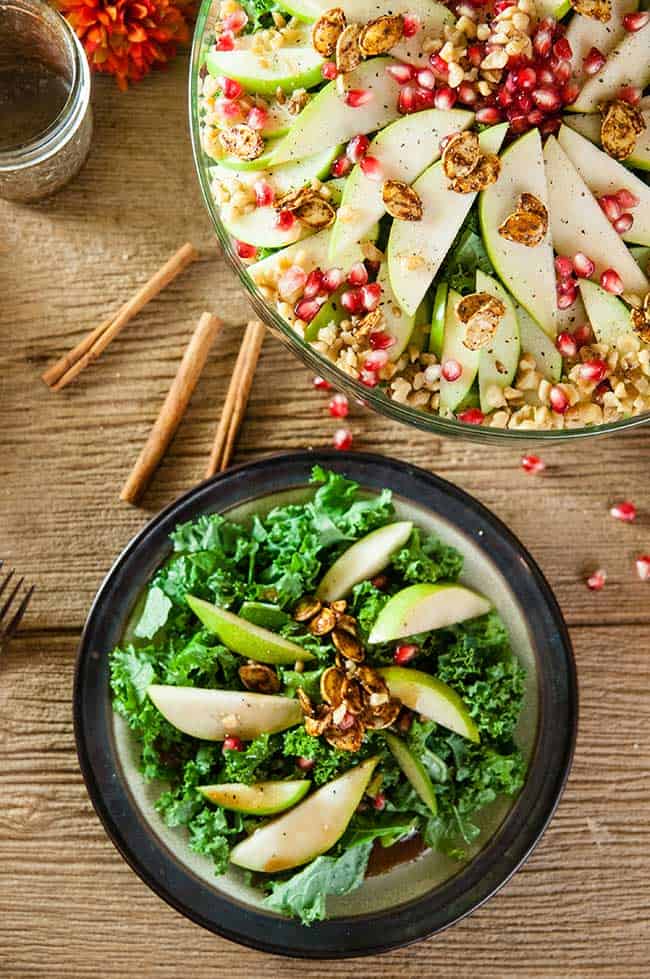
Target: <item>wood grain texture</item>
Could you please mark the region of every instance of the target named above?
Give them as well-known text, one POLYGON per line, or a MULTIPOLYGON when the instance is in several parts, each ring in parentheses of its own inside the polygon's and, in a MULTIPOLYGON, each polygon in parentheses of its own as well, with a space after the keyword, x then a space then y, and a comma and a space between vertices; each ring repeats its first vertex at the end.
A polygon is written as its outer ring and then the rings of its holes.
MULTIPOLYGON (((108 842, 87 798, 74 753, 70 700, 75 646, 92 596, 116 555, 150 515, 201 479, 249 307, 218 252, 197 189, 186 132, 185 62, 122 97, 106 78, 97 81, 97 130, 90 161, 78 179, 55 199, 35 208, 0 204, 0 553, 38 585, 22 634, 0 666, 0 977, 94 977, 243 977, 355 976, 361 968, 384 979, 401 976, 474 977, 646 977, 650 952, 650 831, 648 827, 650 591, 634 574, 634 555, 650 550, 649 433, 641 429, 616 438, 544 450, 547 472, 538 478, 522 473, 517 450, 489 450, 430 437, 353 408, 350 419, 356 448, 389 453, 443 475, 486 502, 523 539, 548 577, 570 623, 578 657, 582 697, 581 730, 573 774, 557 815, 528 865, 483 909, 438 939, 366 962, 323 965, 271 959, 238 948, 198 929, 165 906, 135 877, 108 842), (216 312, 225 322, 181 426, 138 511, 119 503, 118 492, 142 446, 201 310, 216 312), (55 396, 39 380, 43 370, 121 302, 187 238, 201 249, 202 257, 143 311, 71 388, 55 396), (642 512, 636 525, 624 526, 608 517, 608 505, 617 498, 633 498, 642 512), (609 573, 607 587, 600 595, 586 591, 583 575, 601 564, 609 573)), ((310 375, 270 336, 265 343, 235 459, 239 463, 273 451, 329 445, 337 423, 325 413, 326 397, 312 390, 310 375)))

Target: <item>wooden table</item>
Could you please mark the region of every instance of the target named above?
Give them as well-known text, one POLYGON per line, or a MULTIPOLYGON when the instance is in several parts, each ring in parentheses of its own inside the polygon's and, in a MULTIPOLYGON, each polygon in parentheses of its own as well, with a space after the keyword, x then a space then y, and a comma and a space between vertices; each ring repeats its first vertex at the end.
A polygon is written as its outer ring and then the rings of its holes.
MULTIPOLYGON (((517 450, 486 450, 460 442, 444 442, 355 409, 350 420, 357 448, 392 454, 441 474, 477 496, 513 528, 538 560, 556 592, 572 630, 582 687, 580 732, 573 772, 557 816, 526 867, 483 909, 439 938, 362 963, 308 964, 249 952, 201 930, 167 907, 133 874, 110 843, 90 805, 76 762, 70 703, 76 644, 90 601, 115 556, 149 516, 201 478, 248 306, 219 254, 196 186, 187 134, 184 60, 123 96, 106 78, 96 85, 97 124, 92 155, 80 178, 51 202, 31 208, 0 204, 0 554, 38 586, 21 635, 0 664, 0 976, 7 977, 193 977, 357 976, 435 976, 439 979, 523 977, 648 977, 650 950, 650 793, 649 786, 650 586, 636 579, 633 556, 650 549, 650 430, 543 452, 549 469, 542 477, 523 474, 517 450), (203 308, 215 311, 227 322, 175 440, 144 501, 144 510, 119 504, 118 493, 168 387, 191 329, 203 308), (63 394, 54 395, 38 380, 43 369, 116 306, 189 236, 204 256, 139 316, 100 360, 63 394), (623 525, 610 518, 607 505, 621 497, 635 500, 641 512, 635 525, 623 525), (600 565, 608 571, 607 588, 597 595, 584 587, 585 572, 600 565)), ((325 397, 312 389, 310 376, 275 340, 267 339, 236 459, 242 462, 272 451, 329 445, 336 423, 325 411, 325 397)))

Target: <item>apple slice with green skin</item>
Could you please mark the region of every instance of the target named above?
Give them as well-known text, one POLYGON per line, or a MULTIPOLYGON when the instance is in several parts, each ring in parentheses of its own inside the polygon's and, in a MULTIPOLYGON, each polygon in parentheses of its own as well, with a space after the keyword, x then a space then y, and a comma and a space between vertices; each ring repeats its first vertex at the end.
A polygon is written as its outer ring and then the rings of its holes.
POLYGON ((335 81, 329 83, 320 90, 302 111, 294 124, 275 150, 273 158, 275 164, 301 159, 313 153, 314 147, 325 147, 347 142, 352 136, 380 130, 399 116, 397 104, 401 85, 385 71, 388 66, 396 63, 393 59, 381 57, 368 60, 346 75, 347 89, 368 89, 372 91, 372 100, 359 107, 350 106, 340 94, 335 81))
POLYGON ((535 7, 535 16, 539 19, 551 17, 559 21, 571 8, 570 0, 536 0, 535 7))
POLYGON ((414 527, 411 521, 399 521, 376 529, 357 541, 344 551, 325 574, 317 588, 316 596, 325 602, 332 602, 346 597, 355 585, 378 574, 388 565, 393 554, 406 544, 414 527))
POLYGON ((222 643, 229 649, 254 661, 273 664, 292 664, 298 661, 309 661, 315 658, 312 653, 272 632, 256 625, 232 613, 204 600, 188 594, 185 599, 192 610, 207 629, 218 636, 222 643))
POLYGON ((274 815, 291 808, 303 799, 312 784, 309 780, 290 780, 286 781, 268 781, 249 784, 237 783, 226 783, 202 786, 198 786, 198 790, 211 802, 225 809, 258 816, 274 815))
POLYGON ((448 294, 445 318, 443 347, 440 359, 443 364, 448 360, 455 360, 462 366, 462 373, 456 381, 448 381, 442 376, 440 382, 440 413, 446 415, 454 413, 464 401, 475 382, 479 368, 480 350, 469 350, 463 343, 466 327, 458 318, 456 311, 462 296, 451 288, 448 294))
POLYGON ((412 338, 419 307, 412 316, 402 308, 393 290, 388 263, 384 261, 380 268, 377 279, 382 288, 381 300, 378 308, 383 313, 384 319, 382 329, 391 335, 395 341, 388 351, 390 361, 395 362, 404 351, 412 338))
POLYGON ((606 194, 612 194, 621 189, 627 189, 638 197, 639 205, 633 209, 634 220, 631 228, 620 236, 626 241, 641 245, 650 245, 650 188, 638 177, 622 164, 608 155, 579 133, 565 125, 560 130, 557 138, 560 145, 580 175, 594 195, 598 198, 606 194))
POLYGON ((557 253, 571 257, 578 252, 586 253, 595 264, 595 277, 599 278, 604 270, 614 268, 623 281, 625 291, 644 296, 648 289, 648 282, 619 236, 610 223, 581 177, 554 136, 548 136, 544 148, 544 157, 549 193, 549 222, 554 247, 557 253))
MULTIPOLYGON (((637 136, 635 147, 632 153, 623 162, 626 166, 646 171, 650 171, 650 108, 642 109, 642 117, 647 129, 637 136)), ((564 116, 564 123, 597 146, 601 146, 601 116, 596 114, 575 113, 564 116)))
POLYGON ((262 56, 252 51, 252 44, 255 34, 243 35, 237 38, 236 47, 229 51, 220 51, 213 47, 206 55, 206 67, 213 76, 225 76, 239 82, 247 91, 263 95, 274 96, 279 88, 286 92, 292 92, 299 88, 308 89, 322 81, 323 58, 312 48, 309 29, 305 27, 302 37, 294 45, 281 47, 262 56))
POLYGON ((232 849, 230 859, 232 863, 256 872, 273 873, 291 869, 305 864, 333 847, 345 831, 364 794, 378 760, 373 756, 315 791, 289 812, 260 828, 232 849))
POLYGON ((537 369, 543 374, 546 379, 554 383, 560 380, 562 372, 562 357, 557 348, 550 338, 522 307, 517 307, 517 313, 521 350, 525 354, 531 355, 535 360, 537 369))
POLYGON ((520 357, 520 343, 519 326, 515 308, 511 297, 496 280, 477 269, 476 274, 476 287, 478 292, 485 292, 497 298, 504 304, 505 313, 499 322, 496 332, 489 345, 479 350, 479 390, 481 410, 486 413, 494 409, 490 396, 492 387, 503 388, 511 386, 516 373, 520 357))
POLYGON ((433 353, 440 360, 442 356, 445 335, 447 307, 447 299, 449 290, 447 282, 441 282, 437 284, 433 302, 432 319, 429 340, 429 352, 433 353))
POLYGON ((164 685, 150 685, 147 691, 148 696, 166 720, 183 733, 203 740, 222 741, 229 736, 235 736, 245 740, 252 740, 262 734, 279 732, 301 723, 303 715, 298 702, 287 697, 238 691, 164 685))
POLYGON ((650 83, 650 59, 647 54, 650 49, 650 22, 638 31, 631 33, 626 32, 624 36, 609 53, 603 68, 595 75, 587 79, 571 109, 578 112, 596 112, 601 104, 614 100, 622 87, 630 85, 643 89, 650 83))
POLYGON ((630 252, 638 265, 642 271, 646 271, 650 270, 650 247, 640 247, 636 246, 631 248, 630 247, 630 252))
POLYGON ((380 612, 369 636, 369 644, 383 643, 446 627, 486 614, 493 607, 487 598, 460 584, 435 584, 423 583, 406 587, 393 595, 380 612))
POLYGON ((390 666, 377 670, 388 686, 391 696, 395 697, 411 710, 476 743, 480 741, 479 733, 464 703, 457 693, 445 683, 425 672, 409 668, 390 666))
MULTIPOLYGON (((413 183, 413 189, 419 194, 423 207, 423 215, 421 221, 406 221, 395 219, 392 224, 387 250, 389 274, 393 291, 399 304, 407 314, 414 315, 477 196, 473 193, 461 194, 450 189, 440 161, 430 167, 413 183)), ((485 130, 478 138, 484 152, 497 153, 507 131, 507 123, 485 130)))
MULTIPOLYGON (((452 133, 468 128, 473 122, 474 114, 463 110, 446 111, 431 109, 402 117, 384 128, 370 143, 367 154, 379 161, 383 179, 397 179, 409 184, 440 156, 440 141, 452 133)), ((386 212, 382 196, 382 182, 369 179, 358 163, 347 177, 342 200, 342 206, 333 229, 330 258, 335 261, 338 252, 357 236, 364 233, 383 217, 386 212)))
POLYGON ((584 78, 583 61, 593 46, 606 56, 626 35, 623 19, 625 15, 636 10, 638 6, 637 0, 612 0, 610 16, 605 23, 575 12, 568 24, 565 35, 571 46, 572 54, 570 59, 573 77, 580 82, 584 78))
POLYGON ((288 193, 310 183, 315 179, 324 180, 329 174, 332 162, 336 157, 340 147, 334 147, 301 161, 269 168, 263 168, 252 170, 218 163, 210 168, 211 178, 216 178, 225 182, 236 180, 250 187, 260 179, 266 180, 271 184, 277 195, 288 193))
MULTIPOLYGON (((331 227, 313 235, 303 241, 296 243, 261 260, 248 266, 248 273, 256 284, 262 284, 264 279, 278 274, 282 263, 288 265, 300 254, 303 269, 308 273, 317 267, 324 269, 329 268, 328 257, 329 243, 331 227)), ((349 255, 344 256, 345 262, 344 268, 348 269, 354 262, 363 260, 361 246, 358 242, 350 251, 349 255)))
POLYGON ((249 622, 260 627, 272 630, 278 630, 287 624, 292 621, 290 615, 278 606, 273 604, 254 600, 243 602, 239 610, 239 616, 249 622))
POLYGON ((255 159, 251 160, 242 160, 236 157, 230 156, 226 156, 222 157, 217 161, 220 166, 229 170, 246 171, 250 171, 254 173, 255 179, 259 179, 259 171, 270 168, 272 155, 279 144, 280 140, 269 140, 266 144, 263 153, 255 159))
POLYGON ((548 195, 539 130, 533 129, 510 145, 501 156, 501 171, 497 182, 481 193, 479 199, 479 215, 483 241, 489 257, 499 277, 514 297, 553 339, 556 334, 556 282, 553 249, 549 232, 536 247, 529 247, 503 237, 498 230, 502 223, 515 209, 520 193, 530 192, 548 208, 548 195))
POLYGON ((634 332, 629 309, 618 297, 607 292, 593 281, 581 279, 579 283, 580 292, 594 333, 598 342, 610 346, 615 346, 617 341, 621 337, 634 332))
POLYGON ((384 736, 390 750, 402 771, 420 798, 433 814, 437 814, 437 802, 434 788, 430 778, 423 764, 413 753, 408 746, 402 739, 391 733, 385 731, 384 736))
POLYGON ((287 229, 279 227, 277 223, 277 211, 271 206, 257 207, 252 211, 232 216, 222 211, 221 219, 228 233, 240 241, 245 242, 256 247, 271 248, 282 248, 313 234, 313 230, 297 220, 287 229))

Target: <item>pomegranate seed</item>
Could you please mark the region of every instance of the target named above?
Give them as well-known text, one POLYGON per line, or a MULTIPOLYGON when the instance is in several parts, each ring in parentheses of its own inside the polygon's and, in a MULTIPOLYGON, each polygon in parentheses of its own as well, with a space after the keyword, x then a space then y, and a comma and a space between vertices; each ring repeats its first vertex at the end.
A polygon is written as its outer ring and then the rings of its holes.
POLYGON ((382 288, 380 284, 375 282, 366 285, 361 288, 361 299, 363 307, 367 312, 371 312, 375 310, 379 304, 382 294, 382 288))
POLYGON ((310 323, 318 313, 322 305, 317 299, 302 299, 295 305, 294 309, 295 313, 298 318, 306 323, 310 323))
POLYGON ((458 89, 458 93, 459 101, 467 105, 474 105, 478 100, 478 94, 474 87, 468 82, 463 81, 458 89))
POLYGON ((401 85, 406 83, 414 77, 414 70, 411 65, 399 63, 401 64, 389 65, 386 69, 387 73, 396 81, 401 85))
POLYGON ((631 208, 634 208, 639 205, 640 199, 633 193, 626 188, 621 188, 613 195, 621 208, 627 210, 631 208))
POLYGON ((306 279, 303 294, 303 298, 308 299, 313 299, 318 296, 322 289, 323 274, 319 268, 314 268, 309 274, 306 279))
POLYGON ((372 799, 373 808, 378 811, 384 810, 386 806, 386 798, 383 793, 379 793, 372 799))
POLYGON ((462 365, 457 360, 449 358, 441 366, 441 374, 444 379, 449 382, 453 382, 459 379, 462 374, 462 365))
POLYGON ((583 60, 582 66, 585 74, 591 76, 597 74, 605 64, 606 58, 604 54, 596 47, 591 47, 588 53, 583 60))
POLYGON ((569 257, 558 255, 555 259, 555 268, 557 276, 561 279, 566 279, 572 276, 573 270, 573 263, 569 257))
POLYGON ((574 82, 570 82, 562 87, 561 97, 564 105, 570 105, 574 103, 578 96, 580 91, 580 86, 574 82))
POLYGON ((374 97, 374 92, 370 89, 351 89, 346 93, 345 101, 348 106, 355 108, 361 107, 369 103, 374 97))
POLYGON ((533 46, 536 53, 542 57, 547 56, 551 50, 553 39, 552 32, 548 29, 539 27, 536 31, 533 40, 533 46))
POLYGON ((349 405, 347 397, 343 394, 335 394, 330 401, 328 407, 329 414, 333 417, 340 418, 345 418, 349 412, 349 405))
POLYGON ((418 86, 427 90, 433 90, 436 85, 436 78, 432 70, 428 68, 424 68, 417 72, 416 79, 418 86))
POLYGON ((333 440, 333 444, 336 450, 344 451, 351 448, 353 440, 352 434, 348 429, 340 428, 334 433, 333 440))
POLYGON ((388 353, 384 350, 372 350, 367 356, 363 364, 363 370, 371 372, 379 372, 388 362, 388 353))
POLYGON ((627 32, 636 32, 645 27, 650 19, 650 12, 637 12, 629 13, 623 17, 623 24, 627 32))
POLYGON ((346 155, 342 155, 335 160, 331 168, 331 173, 333 177, 337 178, 345 176, 350 170, 352 166, 352 163, 346 155))
POLYGON ((561 37, 553 44, 553 52, 558 59, 572 59, 573 52, 570 43, 566 37, 561 37))
POLYGON ((369 145, 369 140, 367 136, 361 134, 352 138, 348 143, 346 149, 346 154, 353 163, 358 163, 366 153, 369 145))
POLYGON ((543 135, 549 135, 558 131, 562 124, 562 119, 558 116, 552 116, 554 117, 549 117, 543 120, 539 127, 540 131, 543 135))
POLYGON ((627 501, 623 501, 613 505, 610 509, 610 515, 614 518, 621 521, 630 523, 635 521, 637 513, 634 503, 627 501))
POLYGON ((247 117, 247 124, 252 128, 257 131, 264 129, 268 122, 268 110, 258 107, 253 107, 250 111, 247 117))
POLYGON ((244 750, 244 746, 243 741, 239 737, 235 736, 227 736, 223 742, 223 751, 240 751, 244 750))
POLYGON ((605 569, 598 569, 591 574, 586 580, 586 584, 589 589, 593 591, 599 591, 603 589, 605 585, 607 576, 605 569))
POLYGON ((559 110, 561 106, 561 99, 556 89, 548 88, 540 88, 534 90, 532 94, 536 105, 542 110, 546 112, 555 112, 559 110))
POLYGON ((618 295, 622 293, 624 289, 623 283, 617 272, 613 269, 609 268, 604 271, 600 277, 600 285, 607 292, 618 295))
POLYGON ((332 389, 332 384, 324 378, 320 376, 314 376, 312 383, 314 388, 318 390, 328 391, 332 389))
POLYGON ((243 259, 251 259, 256 257, 257 251, 256 247, 243 241, 235 240, 235 245, 238 256, 243 259))
POLYGON ((435 92, 434 99, 434 104, 437 109, 444 110, 451 110, 457 101, 457 93, 454 89, 447 87, 443 87, 435 92))
POLYGON ((528 130, 529 126, 527 116, 523 115, 518 115, 510 121, 510 132, 513 134, 519 134, 528 130))
POLYGON ((612 390, 610 382, 608 380, 604 380, 592 391, 592 400, 596 403, 602 406, 604 402, 604 396, 612 390))
POLYGON ((275 222, 276 227, 282 230, 287 231, 292 228, 296 220, 293 213, 287 209, 283 209, 278 212, 275 222))
POLYGON ((327 61, 322 65, 321 73, 323 78, 329 81, 336 79, 338 75, 338 70, 334 62, 327 61))
POLYGON ((376 181, 381 181, 383 178, 382 168, 379 161, 376 157, 369 155, 365 155, 359 164, 362 171, 367 178, 376 181))
POLYGON ((499 0, 494 4, 495 12, 498 14, 516 5, 516 0, 499 0))
POLYGON ((321 284, 324 291, 329 294, 340 288, 343 283, 345 278, 343 270, 338 267, 333 267, 325 271, 322 278, 321 284))
POLYGON ((361 294, 360 290, 355 288, 343 292, 341 296, 341 305, 348 313, 353 314, 360 313, 363 307, 361 294))
POLYGON ((218 51, 230 51, 234 49, 235 45, 235 39, 234 34, 230 31, 223 31, 217 39, 215 46, 218 51))
POLYGON ((516 70, 513 74, 515 84, 518 89, 529 90, 534 89, 537 82, 537 75, 535 69, 529 66, 527 66, 516 70))
POLYGON ((219 117, 231 123, 239 122, 242 118, 242 113, 240 104, 236 101, 223 98, 218 98, 215 104, 215 111, 219 117))
POLYGON ((269 206, 273 203, 274 197, 274 191, 271 185, 265 180, 262 179, 255 182, 253 186, 255 194, 257 207, 262 207, 269 206))
POLYGON ((226 31, 231 31, 238 34, 245 26, 248 22, 248 16, 242 8, 239 8, 225 17, 222 23, 226 31))
POLYGON ((430 54, 429 61, 430 65, 436 73, 440 75, 444 78, 447 78, 449 69, 447 62, 438 54, 430 54))
POLYGON ((377 386, 379 382, 379 375, 375 372, 362 369, 360 372, 359 377, 360 382, 365 386, 369 388, 373 388, 377 386))
POLYGON ((608 366, 605 361, 598 359, 585 361, 581 364, 579 369, 580 375, 583 380, 598 383, 604 379, 608 371, 608 366))
POLYGON ((371 579, 371 585, 378 590, 383 590, 387 588, 389 581, 387 575, 383 574, 379 574, 371 579))
POLYGON ((472 66, 478 68, 485 56, 485 52, 483 46, 479 44, 472 44, 467 48, 466 55, 472 66))
POLYGON ((415 95, 415 88, 411 85, 405 85, 400 91, 397 104, 398 110, 401 114, 409 114, 414 111, 416 102, 415 95))
POLYGON ((527 92, 521 91, 515 97, 516 104, 520 112, 527 114, 532 110, 532 97, 527 92))
POLYGON ((573 267, 577 275, 582 278, 589 278, 594 274, 595 268, 594 262, 587 256, 583 253, 579 252, 575 254, 573 261, 573 267))
POLYGON ((634 222, 634 218, 632 214, 628 212, 622 214, 620 218, 613 223, 613 226, 616 232, 621 235, 624 234, 630 230, 634 222))
POLYGON ((559 414, 563 414, 569 409, 569 400, 564 390, 557 385, 554 385, 549 392, 549 398, 552 410, 559 414))
POLYGON ((632 105, 637 105, 641 98, 642 94, 641 89, 635 86, 630 85, 621 87, 618 92, 618 98, 623 101, 627 102, 632 105))
POLYGON ((565 85, 569 80, 571 76, 571 62, 563 60, 558 62, 553 71, 555 82, 561 85, 565 85))
POLYGON ((418 654, 420 650, 419 646, 415 644, 405 644, 397 647, 393 655, 393 659, 396 664, 402 666, 407 664, 413 660, 418 654))
POLYGON ((373 331, 368 337, 371 348, 375 350, 386 350, 395 345, 396 339, 385 331, 373 331))
POLYGON ((538 81, 541 87, 552 87, 555 83, 555 77, 552 71, 547 67, 542 67, 537 69, 537 73, 538 81))
POLYGON ((568 358, 572 358, 577 355, 578 347, 574 337, 569 333, 565 331, 557 335, 556 342, 556 347, 563 357, 568 358))
POLYGON ((574 277, 572 276, 565 279, 560 279, 557 283, 557 290, 559 294, 570 294, 575 292, 577 288, 577 283, 574 277))
POLYGON ((223 77, 219 80, 224 97, 229 100, 237 99, 243 94, 243 88, 240 83, 233 79, 227 77, 223 77))
POLYGON ((481 410, 477 408, 471 408, 464 410, 457 414, 457 420, 467 424, 480 425, 484 422, 485 416, 481 410))
POLYGON ((640 555, 635 561, 638 576, 642 581, 646 581, 650 580, 650 555, 640 555))
POLYGON ((501 114, 496 107, 486 106, 477 110, 476 115, 476 121, 482 124, 492 125, 501 121, 501 114))
POLYGON ((360 261, 353 264, 350 269, 347 276, 347 281, 350 285, 359 286, 365 285, 368 281, 368 274, 365 265, 360 261))
POLYGON ((421 28, 421 21, 416 15, 406 14, 403 17, 403 37, 414 37, 421 28))
POLYGON ((536 455, 530 454, 522 457, 521 461, 521 465, 525 472, 535 474, 542 472, 546 467, 546 466, 542 459, 536 455))
POLYGON ((571 307, 575 302, 577 298, 577 287, 572 286, 565 291, 558 290, 556 302, 558 309, 565 310, 571 307))
POLYGON ((613 223, 621 217, 622 211, 617 199, 612 195, 604 195, 596 200, 607 217, 609 221, 613 223))
POLYGON ((539 126, 542 122, 544 118, 543 113, 538 109, 534 109, 528 113, 527 119, 530 126, 532 127, 539 126))
POLYGON ((314 767, 315 761, 306 757, 302 756, 297 758, 296 763, 297 767, 304 771, 310 771, 314 767))
POLYGON ((573 337, 579 348, 586 345, 590 344, 593 339, 593 335, 590 324, 585 323, 573 330, 573 337))

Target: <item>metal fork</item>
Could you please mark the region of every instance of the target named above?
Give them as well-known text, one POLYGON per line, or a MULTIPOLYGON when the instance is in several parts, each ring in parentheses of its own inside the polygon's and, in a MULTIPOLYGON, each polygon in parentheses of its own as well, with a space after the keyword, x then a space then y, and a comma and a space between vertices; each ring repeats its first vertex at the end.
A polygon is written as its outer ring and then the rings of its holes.
MULTIPOLYGON (((0 652, 4 650, 16 632, 25 613, 34 591, 34 585, 29 586, 16 608, 20 591, 24 584, 24 576, 15 581, 15 569, 11 569, 3 580, 0 580, 0 652), (4 596, 8 589, 8 595, 4 596)), ((0 559, 0 571, 4 565, 4 561, 0 559)))

